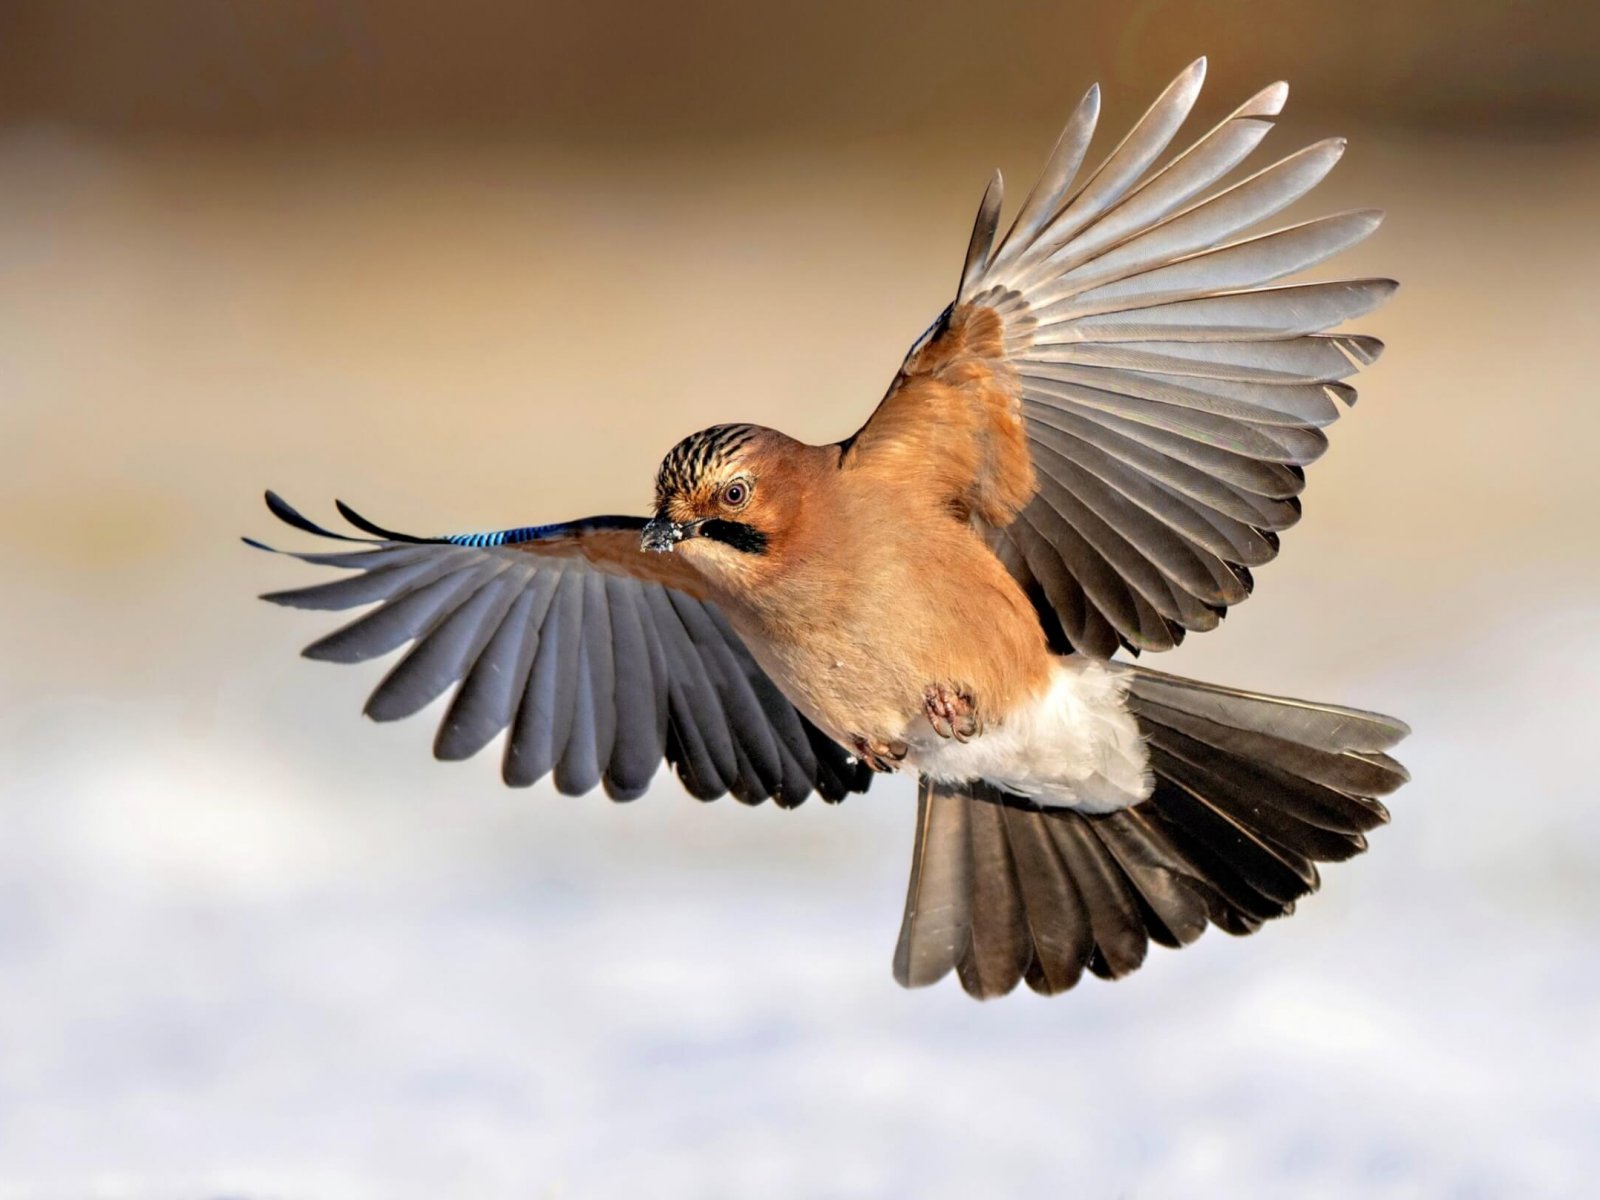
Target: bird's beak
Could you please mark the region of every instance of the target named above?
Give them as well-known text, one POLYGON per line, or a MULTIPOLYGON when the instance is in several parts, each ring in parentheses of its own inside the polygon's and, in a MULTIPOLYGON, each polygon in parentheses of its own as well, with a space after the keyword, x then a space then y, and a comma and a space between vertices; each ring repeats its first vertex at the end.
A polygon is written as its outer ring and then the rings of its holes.
POLYGON ((653 552, 672 552, 678 542, 694 537, 698 532, 699 522, 678 523, 663 516, 658 516, 647 523, 641 534, 641 550, 653 552))

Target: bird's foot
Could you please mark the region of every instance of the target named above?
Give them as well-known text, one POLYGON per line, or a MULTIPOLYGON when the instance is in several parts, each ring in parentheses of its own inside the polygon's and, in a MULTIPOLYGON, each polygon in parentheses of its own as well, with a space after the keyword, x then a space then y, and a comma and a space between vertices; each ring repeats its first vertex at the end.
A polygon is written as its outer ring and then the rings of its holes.
POLYGON ((852 738, 852 750, 857 759, 864 763, 873 771, 883 773, 893 773, 908 752, 908 745, 899 741, 870 740, 858 735, 852 738))
POLYGON ((953 738, 961 744, 982 733, 983 725, 975 699, 969 692, 959 687, 940 683, 931 685, 925 690, 923 703, 925 714, 936 734, 943 738, 953 738))

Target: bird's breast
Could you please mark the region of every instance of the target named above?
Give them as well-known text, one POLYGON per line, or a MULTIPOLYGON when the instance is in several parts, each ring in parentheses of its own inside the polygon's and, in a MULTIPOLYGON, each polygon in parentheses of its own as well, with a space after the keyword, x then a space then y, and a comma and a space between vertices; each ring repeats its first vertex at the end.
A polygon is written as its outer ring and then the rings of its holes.
POLYGON ((929 686, 942 685, 974 697, 984 718, 998 717, 1044 693, 1050 683, 1050 656, 1033 608, 987 547, 963 528, 952 523, 914 538, 882 537, 867 546, 818 558, 774 581, 758 595, 729 596, 727 612, 759 663, 791 701, 826 733, 848 746, 855 740, 898 742, 927 724, 924 705, 929 686))
POLYGON ((758 630, 744 636, 753 656, 790 701, 828 735, 848 747, 857 735, 871 740, 886 737, 905 722, 905 700, 871 641, 825 626, 806 631, 790 628, 773 638, 758 630))

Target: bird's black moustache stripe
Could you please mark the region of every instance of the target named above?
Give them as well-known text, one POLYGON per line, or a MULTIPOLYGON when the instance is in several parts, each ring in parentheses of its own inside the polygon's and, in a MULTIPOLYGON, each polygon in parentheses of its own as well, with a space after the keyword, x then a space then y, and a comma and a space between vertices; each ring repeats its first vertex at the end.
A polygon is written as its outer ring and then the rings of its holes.
POLYGON ((768 545, 767 535, 753 526, 742 522, 713 518, 700 523, 697 536, 719 541, 743 553, 760 555, 766 553, 768 545))

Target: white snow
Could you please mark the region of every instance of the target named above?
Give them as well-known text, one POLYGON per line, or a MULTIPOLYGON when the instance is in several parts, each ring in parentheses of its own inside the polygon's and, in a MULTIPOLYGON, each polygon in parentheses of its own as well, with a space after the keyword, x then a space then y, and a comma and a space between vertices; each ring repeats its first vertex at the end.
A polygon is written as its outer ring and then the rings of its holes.
MULTIPOLYGON (((196 738, 171 717, 79 701, 6 725, 0 835, 0 1197, 838 1196, 1010 1194, 1304 1196, 1575 1195, 1599 1165, 1600 965, 1593 954, 1600 811, 1580 770, 1591 714, 1559 705, 1542 715, 1547 761, 1527 763, 1468 673, 1443 690, 1377 677, 1367 688, 1422 729, 1403 754, 1416 776, 1366 857, 1337 868, 1297 916, 1244 941, 1213 931, 1181 954, 1157 950, 1139 974, 1047 1002, 1024 992, 980 1007, 949 983, 908 994, 888 974, 911 833, 907 780, 831 810, 815 804, 793 813, 694 803, 668 782, 630 807, 497 788, 490 764, 426 765, 424 730, 358 723, 344 688, 317 689, 317 667, 244 680, 196 738), (276 711, 238 699, 277 684, 276 711)), ((1598 644, 1576 660, 1526 658, 1501 685, 1594 677, 1598 644)))

